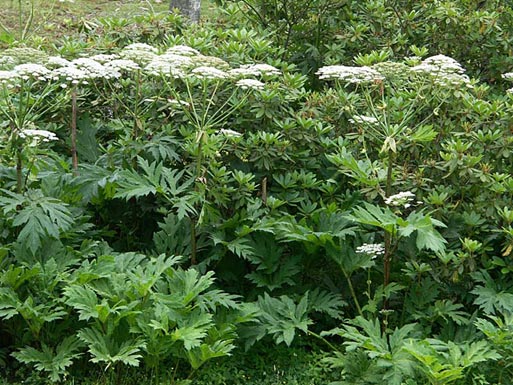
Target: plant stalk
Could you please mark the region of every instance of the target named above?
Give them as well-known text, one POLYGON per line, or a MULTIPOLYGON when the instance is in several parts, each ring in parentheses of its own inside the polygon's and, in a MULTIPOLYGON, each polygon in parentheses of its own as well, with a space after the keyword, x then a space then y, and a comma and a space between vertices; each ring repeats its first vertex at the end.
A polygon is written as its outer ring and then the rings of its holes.
POLYGON ((77 143, 77 92, 75 87, 72 92, 72 106, 71 129, 71 147, 72 163, 72 167, 74 171, 74 174, 77 174, 78 166, 77 143))

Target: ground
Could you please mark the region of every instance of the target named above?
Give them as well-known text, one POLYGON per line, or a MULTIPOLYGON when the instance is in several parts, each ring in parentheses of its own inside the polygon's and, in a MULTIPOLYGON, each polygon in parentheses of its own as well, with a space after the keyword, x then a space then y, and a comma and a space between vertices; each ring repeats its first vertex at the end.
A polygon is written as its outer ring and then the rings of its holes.
MULTIPOLYGON (((6 47, 16 41, 24 40, 33 36, 44 37, 49 40, 53 40, 69 34, 70 30, 75 30, 98 18, 107 16, 121 18, 139 14, 166 12, 169 8, 169 0, 0 0, 0 46, 6 47), (20 36, 25 37, 20 40, 20 36)), ((208 6, 209 2, 205 1, 202 11, 208 6)))

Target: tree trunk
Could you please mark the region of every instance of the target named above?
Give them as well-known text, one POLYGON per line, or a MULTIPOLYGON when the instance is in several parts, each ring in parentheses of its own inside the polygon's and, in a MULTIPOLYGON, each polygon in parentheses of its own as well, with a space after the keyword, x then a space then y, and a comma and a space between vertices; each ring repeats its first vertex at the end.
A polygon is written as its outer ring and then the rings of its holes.
POLYGON ((201 0, 170 0, 170 11, 177 9, 180 13, 194 23, 198 23, 200 18, 200 14, 201 0))

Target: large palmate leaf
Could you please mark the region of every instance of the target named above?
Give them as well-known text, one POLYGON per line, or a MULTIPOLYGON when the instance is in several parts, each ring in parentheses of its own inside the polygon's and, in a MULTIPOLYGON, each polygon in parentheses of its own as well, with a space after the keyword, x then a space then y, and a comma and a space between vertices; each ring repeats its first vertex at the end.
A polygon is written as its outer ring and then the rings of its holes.
POLYGON ((383 208, 364 202, 364 207, 358 207, 354 209, 352 214, 345 216, 349 219, 359 223, 379 227, 390 233, 395 233, 397 222, 399 217, 392 212, 388 207, 383 208))
POLYGON ((76 351, 84 345, 74 336, 66 338, 53 349, 42 342, 40 351, 32 347, 26 347, 21 349, 17 352, 12 353, 12 356, 22 363, 29 364, 33 364, 35 369, 39 371, 47 372, 49 376, 50 381, 55 382, 61 381, 61 377, 67 376, 67 368, 73 364, 73 360, 82 354, 76 351))
POLYGON ((141 358, 142 358, 142 351, 145 347, 145 343, 141 340, 131 339, 122 341, 117 341, 103 334, 99 330, 92 328, 86 328, 79 331, 78 336, 86 345, 88 350, 92 357, 90 361, 94 363, 102 362, 106 364, 106 368, 109 368, 110 366, 119 362, 131 366, 138 366, 141 358))
POLYGON ((6 196, 0 197, 0 204, 5 214, 11 215, 12 219, 12 225, 17 228, 21 228, 17 240, 20 244, 24 244, 34 254, 41 246, 43 239, 47 237, 58 239, 60 234, 71 229, 75 221, 73 216, 66 204, 55 198, 45 196, 38 190, 30 190, 24 195, 13 193, 6 190, 1 190, 6 196))
POLYGON ((124 170, 119 173, 118 186, 118 190, 114 197, 127 199, 145 196, 152 194, 155 195, 159 194, 167 196, 168 198, 175 197, 185 192, 194 181, 191 179, 179 184, 180 181, 183 176, 185 171, 180 171, 164 167, 162 163, 153 162, 151 163, 138 156, 138 162, 139 170, 124 170))
POLYGON ((374 362, 377 368, 381 368, 383 378, 387 384, 400 385, 403 380, 414 374, 414 360, 404 349, 405 345, 414 338, 416 326, 413 324, 408 324, 396 329, 390 334, 383 333, 381 329, 381 325, 378 319, 368 320, 359 316, 339 329, 335 329, 325 334, 334 334, 339 335, 345 339, 343 344, 346 348, 346 352, 365 352, 368 358, 374 362))

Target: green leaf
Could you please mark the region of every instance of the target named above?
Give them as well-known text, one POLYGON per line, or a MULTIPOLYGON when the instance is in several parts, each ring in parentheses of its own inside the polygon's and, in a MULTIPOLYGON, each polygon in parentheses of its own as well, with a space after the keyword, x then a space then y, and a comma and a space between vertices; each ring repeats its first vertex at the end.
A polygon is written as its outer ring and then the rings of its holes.
POLYGON ((54 350, 43 342, 41 345, 41 350, 37 350, 31 347, 25 347, 14 353, 11 355, 19 361, 26 364, 34 364, 35 369, 39 371, 48 372, 50 381, 55 382, 61 381, 61 377, 65 377, 67 374, 67 368, 73 364, 73 360, 82 354, 75 352, 84 345, 76 337, 72 336, 70 337, 66 337, 54 350))
POLYGON ((98 298, 95 292, 91 288, 84 286, 73 285, 65 288, 64 290, 64 294, 67 298, 66 303, 76 309, 79 313, 79 320, 83 320, 87 321, 91 318, 98 318, 99 315, 97 306, 98 304, 98 298))
POLYGON ((395 232, 395 228, 399 218, 387 207, 383 209, 383 208, 364 202, 364 207, 358 207, 354 209, 352 214, 345 217, 349 219, 359 223, 379 227, 392 234, 395 232))

